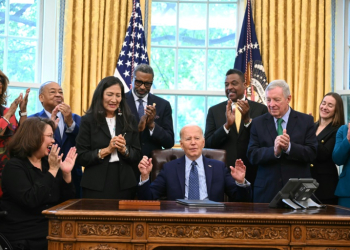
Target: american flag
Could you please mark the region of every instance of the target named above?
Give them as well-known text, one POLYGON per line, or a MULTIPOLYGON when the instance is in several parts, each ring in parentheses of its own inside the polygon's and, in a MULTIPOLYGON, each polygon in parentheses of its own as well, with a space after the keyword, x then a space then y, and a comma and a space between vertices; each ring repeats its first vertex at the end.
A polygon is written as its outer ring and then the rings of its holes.
POLYGON ((247 83, 251 88, 248 89, 247 95, 249 99, 257 101, 266 104, 265 94, 265 90, 268 84, 260 53, 259 46, 255 30, 255 27, 253 19, 252 14, 251 0, 247 0, 247 4, 244 18, 240 35, 239 43, 237 49, 235 63, 233 68, 238 69, 245 73, 245 79, 247 83))
POLYGON ((132 75, 134 70, 137 65, 142 63, 149 64, 145 37, 140 5, 140 0, 133 0, 133 8, 130 19, 128 27, 122 47, 119 56, 114 75, 120 79, 124 85, 126 92, 131 89, 132 79, 132 75))

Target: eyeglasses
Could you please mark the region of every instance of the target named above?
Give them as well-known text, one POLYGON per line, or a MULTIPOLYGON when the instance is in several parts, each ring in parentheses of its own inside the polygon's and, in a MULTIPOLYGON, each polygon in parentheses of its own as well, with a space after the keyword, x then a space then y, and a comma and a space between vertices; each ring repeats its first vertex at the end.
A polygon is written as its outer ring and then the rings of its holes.
POLYGON ((148 88, 152 86, 153 82, 144 82, 140 80, 135 79, 134 82, 137 87, 141 87, 144 83, 144 86, 148 88))
POLYGON ((54 135, 52 134, 48 135, 43 135, 49 137, 52 139, 54 139, 54 135))

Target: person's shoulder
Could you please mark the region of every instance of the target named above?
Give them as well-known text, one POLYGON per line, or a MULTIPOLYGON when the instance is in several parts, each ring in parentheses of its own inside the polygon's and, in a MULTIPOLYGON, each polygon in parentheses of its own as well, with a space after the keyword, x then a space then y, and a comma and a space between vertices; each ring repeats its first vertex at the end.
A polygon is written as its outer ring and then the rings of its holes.
POLYGON ((218 109, 222 109, 223 107, 226 108, 227 103, 227 99, 226 101, 221 102, 210 107, 209 109, 215 110, 218 109))
POLYGON ((93 114, 91 113, 86 113, 82 116, 81 117, 81 121, 90 121, 94 120, 93 114))
POLYGON ((167 100, 158 96, 154 95, 150 93, 149 94, 149 99, 150 99, 156 102, 161 103, 169 103, 169 104, 171 103, 167 100))
POLYGON ((267 109, 267 106, 261 103, 249 100, 248 101, 249 105, 255 108, 258 108, 267 109))
POLYGON ((311 115, 300 112, 293 109, 291 109, 291 111, 290 115, 298 117, 302 119, 308 120, 314 124, 314 119, 312 115, 311 117, 311 115))
POLYGON ((44 110, 41 110, 41 111, 28 116, 28 118, 33 117, 42 117, 44 112, 44 110))
POLYGON ((81 117, 81 116, 75 113, 72 113, 72 116, 75 117, 81 117))
POLYGON ((25 168, 27 161, 28 160, 20 158, 18 157, 14 156, 10 158, 7 162, 5 166, 17 166, 21 168, 25 168))
POLYGON ((252 122, 256 123, 257 122, 262 122, 267 119, 271 116, 271 114, 267 112, 268 113, 265 113, 257 117, 253 118, 252 122))

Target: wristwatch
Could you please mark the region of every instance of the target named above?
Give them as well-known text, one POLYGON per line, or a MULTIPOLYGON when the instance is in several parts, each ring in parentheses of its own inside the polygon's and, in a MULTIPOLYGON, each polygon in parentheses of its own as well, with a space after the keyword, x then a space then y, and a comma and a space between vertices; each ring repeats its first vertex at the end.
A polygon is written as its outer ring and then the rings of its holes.
POLYGON ((102 158, 101 154, 101 150, 103 149, 99 149, 98 152, 98 158, 101 159, 105 159, 103 158, 102 158))
POLYGON ((23 112, 19 110, 19 113, 20 117, 27 116, 27 112, 23 112))
POLYGON ((127 147, 125 145, 125 150, 124 155, 127 156, 129 155, 129 151, 127 147))

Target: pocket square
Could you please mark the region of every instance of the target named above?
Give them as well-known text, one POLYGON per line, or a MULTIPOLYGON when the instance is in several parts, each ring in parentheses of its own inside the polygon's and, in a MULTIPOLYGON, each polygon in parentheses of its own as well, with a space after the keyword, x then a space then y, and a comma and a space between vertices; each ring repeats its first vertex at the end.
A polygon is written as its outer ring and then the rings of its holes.
POLYGON ((154 119, 159 119, 160 118, 157 114, 154 119))

